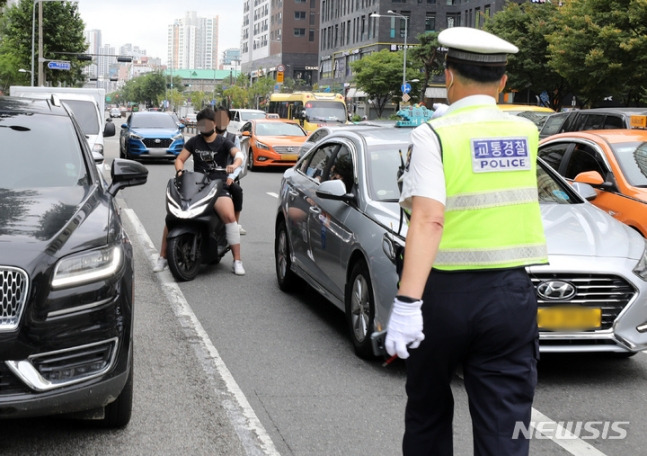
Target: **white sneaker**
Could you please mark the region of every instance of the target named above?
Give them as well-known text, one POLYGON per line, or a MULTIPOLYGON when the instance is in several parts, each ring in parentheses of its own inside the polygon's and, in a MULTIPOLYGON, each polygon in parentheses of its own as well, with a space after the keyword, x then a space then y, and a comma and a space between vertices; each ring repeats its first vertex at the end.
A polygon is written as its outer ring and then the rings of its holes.
POLYGON ((232 265, 232 271, 237 275, 245 275, 245 270, 244 270, 242 261, 238 260, 235 260, 232 265))
POLYGON ((239 228, 240 235, 246 235, 247 233, 247 231, 242 227, 243 226, 239 224, 238 226, 239 228))
POLYGON ((153 269, 153 272, 157 273, 162 271, 168 267, 168 262, 166 258, 160 257, 159 257, 153 269))

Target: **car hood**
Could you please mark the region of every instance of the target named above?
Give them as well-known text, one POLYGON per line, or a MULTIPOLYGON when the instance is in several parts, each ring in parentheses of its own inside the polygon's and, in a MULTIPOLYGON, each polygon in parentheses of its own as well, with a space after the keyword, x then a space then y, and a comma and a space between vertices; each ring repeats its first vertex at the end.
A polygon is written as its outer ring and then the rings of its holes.
POLYGON ((635 231, 614 219, 603 211, 588 203, 581 204, 542 204, 541 208, 549 255, 563 255, 586 256, 601 258, 608 257, 614 257, 639 259, 645 247, 643 238, 635 231))
POLYGON ((300 146, 307 138, 307 136, 257 136, 256 139, 264 143, 269 144, 273 146, 300 146))
POLYGON ((44 252, 50 256, 59 257, 78 250, 102 246, 106 244, 111 225, 111 206, 97 186, 88 187, 32 189, 12 192, 4 190, 0 193, 0 264, 13 264, 18 266, 30 263, 44 252))
MULTIPOLYGON (((541 210, 549 256, 553 255, 604 258, 627 258, 639 260, 645 248, 644 239, 636 232, 630 228, 589 203, 581 204, 541 204, 541 210)), ((400 209, 398 203, 373 202, 367 206, 367 215, 377 222, 391 231, 397 234, 400 224, 400 209)), ((407 231, 407 220, 403 218, 400 233, 405 238, 407 231)))
POLYGON ((158 128, 133 128, 129 131, 145 138, 151 137, 160 138, 170 138, 181 132, 178 130, 174 130, 158 128))

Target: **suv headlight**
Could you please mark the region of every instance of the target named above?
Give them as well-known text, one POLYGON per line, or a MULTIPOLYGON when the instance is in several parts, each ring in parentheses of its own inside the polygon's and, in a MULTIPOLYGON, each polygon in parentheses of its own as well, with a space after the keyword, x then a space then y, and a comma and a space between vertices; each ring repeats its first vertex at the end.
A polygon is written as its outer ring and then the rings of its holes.
POLYGON ((82 284, 100 280, 112 276, 122 267, 123 261, 123 251, 121 245, 117 245, 95 250, 89 251, 69 256, 60 260, 56 266, 52 281, 52 288, 63 288, 82 284))
POLYGON ((643 280, 647 282, 647 241, 645 241, 645 248, 641 257, 636 266, 633 270, 634 273, 643 280))
POLYGON ((130 138, 128 139, 142 140, 143 138, 143 137, 138 135, 134 133, 129 133, 128 137, 130 138))
POLYGON ((173 141, 178 140, 183 138, 183 134, 181 133, 177 133, 179 134, 174 135, 172 138, 173 141))

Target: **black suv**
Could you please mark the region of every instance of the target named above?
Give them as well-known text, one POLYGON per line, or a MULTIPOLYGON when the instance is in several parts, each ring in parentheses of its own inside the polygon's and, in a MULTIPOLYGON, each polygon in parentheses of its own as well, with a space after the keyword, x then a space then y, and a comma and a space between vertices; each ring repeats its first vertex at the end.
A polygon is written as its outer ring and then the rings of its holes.
POLYGON ((115 158, 111 167, 112 182, 106 185, 96 166, 104 157, 91 152, 84 135, 70 110, 54 97, 50 99, 0 97, 0 255, 0 418, 10 418, 66 414, 98 420, 104 427, 123 427, 129 422, 132 408, 133 376, 133 249, 121 223, 114 195, 122 188, 146 183, 148 171, 142 164, 115 158))
POLYGON ((540 138, 544 138, 557 133, 588 130, 642 128, 647 127, 646 122, 647 108, 594 108, 556 113, 549 116, 545 122, 540 132, 540 138))

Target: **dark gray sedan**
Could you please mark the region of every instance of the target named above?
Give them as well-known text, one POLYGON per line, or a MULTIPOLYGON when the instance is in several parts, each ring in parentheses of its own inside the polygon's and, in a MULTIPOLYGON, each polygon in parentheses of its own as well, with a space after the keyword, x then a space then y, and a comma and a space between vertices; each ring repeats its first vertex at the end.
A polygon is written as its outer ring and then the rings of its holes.
MULTIPOLYGON (((345 313, 352 342, 358 356, 370 358, 375 355, 370 335, 386 328, 393 298, 397 290, 396 260, 404 244, 407 228, 400 212, 397 173, 407 149, 411 130, 370 128, 362 129, 338 129, 319 142, 291 168, 285 172, 281 184, 275 228, 275 254, 278 285, 287 292, 299 281, 304 281, 345 313)), ((539 308, 540 347, 543 352, 608 352, 629 356, 647 347, 647 261, 644 238, 585 200, 596 193, 589 185, 575 183, 580 194, 540 160, 538 168, 538 189, 551 264, 528 268, 537 291, 539 308)))

